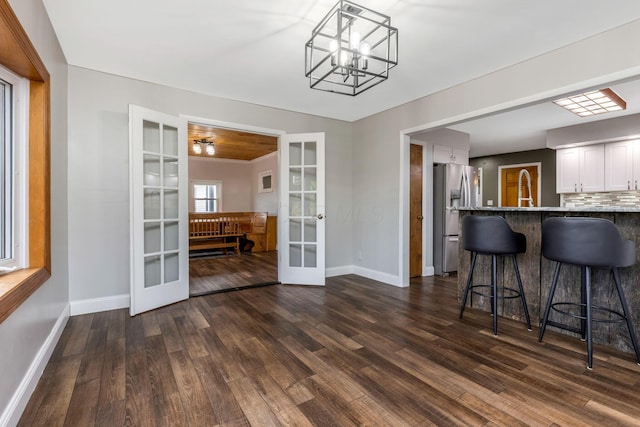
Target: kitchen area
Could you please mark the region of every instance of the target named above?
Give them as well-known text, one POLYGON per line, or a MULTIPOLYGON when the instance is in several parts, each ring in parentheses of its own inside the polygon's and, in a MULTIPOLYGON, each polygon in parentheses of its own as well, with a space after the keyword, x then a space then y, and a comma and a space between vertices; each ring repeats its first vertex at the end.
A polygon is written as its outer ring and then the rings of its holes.
MULTIPOLYGON (((478 182, 478 186, 468 185, 465 177, 456 178, 455 188, 446 195, 440 189, 439 176, 453 167, 443 164, 434 164, 434 234, 434 268, 436 274, 447 275, 454 272, 450 259, 452 251, 443 242, 455 240, 458 244, 456 266, 459 297, 464 290, 470 265, 470 255, 460 244, 462 237, 454 226, 446 227, 448 217, 459 221, 467 215, 498 215, 503 217, 514 231, 522 233, 527 237, 527 252, 517 256, 532 324, 538 326, 543 315, 555 269, 555 262, 545 259, 541 253, 541 223, 547 218, 556 216, 605 218, 613 222, 624 238, 634 241, 640 255, 640 113, 623 115, 603 114, 602 119, 544 130, 545 148, 474 156, 474 133, 470 134, 471 157, 462 170, 478 182), (538 164, 540 172, 538 179, 539 201, 536 205, 505 206, 499 170, 507 165, 516 167, 525 164, 538 164)), ((592 280, 594 292, 593 305, 615 311, 621 310, 610 270, 594 269, 592 280)), ((622 323, 594 323, 594 342, 629 352, 633 352, 626 325, 622 323)), ((640 274, 640 263, 620 270, 621 281, 636 329, 640 327, 640 293, 636 291, 640 274)), ((566 265, 561 271, 554 301, 580 301, 581 270, 578 266, 566 265)), ((524 322, 524 311, 518 299, 500 299, 498 312, 501 316, 524 322)), ((479 257, 474 273, 474 283, 491 283, 491 257, 479 257)), ((515 277, 510 261, 498 260, 498 284, 514 285, 515 277)), ((476 296, 473 300, 473 308, 491 312, 490 298, 476 296)), ((474 126, 463 123, 448 130, 468 133, 474 126)), ((560 317, 566 323, 579 324, 579 320, 560 317)), ((625 83, 635 88, 637 82, 625 83)))

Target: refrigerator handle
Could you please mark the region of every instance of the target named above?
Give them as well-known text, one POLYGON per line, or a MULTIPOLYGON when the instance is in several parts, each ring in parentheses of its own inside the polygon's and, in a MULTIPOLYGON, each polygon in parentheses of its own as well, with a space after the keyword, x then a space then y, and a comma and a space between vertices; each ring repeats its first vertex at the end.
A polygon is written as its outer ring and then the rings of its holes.
POLYGON ((461 193, 461 206, 466 207, 467 207, 469 202, 468 187, 468 179, 466 171, 467 170, 463 168, 462 172, 461 193))

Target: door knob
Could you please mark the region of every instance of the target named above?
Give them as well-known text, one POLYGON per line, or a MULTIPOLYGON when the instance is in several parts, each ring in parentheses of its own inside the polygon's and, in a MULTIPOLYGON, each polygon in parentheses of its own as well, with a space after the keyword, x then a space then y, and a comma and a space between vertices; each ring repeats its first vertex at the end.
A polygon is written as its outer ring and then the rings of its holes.
POLYGON ((322 219, 324 218, 323 213, 322 215, 321 213, 317 215, 317 218, 321 220, 322 219))
POLYGON ((418 220, 423 220, 424 218, 424 217, 420 215, 420 216, 417 217, 418 220))

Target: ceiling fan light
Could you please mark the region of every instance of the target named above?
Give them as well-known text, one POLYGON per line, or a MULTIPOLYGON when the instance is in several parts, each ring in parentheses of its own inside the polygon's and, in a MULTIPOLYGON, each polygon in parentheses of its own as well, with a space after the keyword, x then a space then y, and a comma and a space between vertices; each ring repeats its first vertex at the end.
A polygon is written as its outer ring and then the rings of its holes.
POLYGON ((215 148, 213 144, 211 142, 206 145, 206 153, 211 156, 215 154, 215 148))

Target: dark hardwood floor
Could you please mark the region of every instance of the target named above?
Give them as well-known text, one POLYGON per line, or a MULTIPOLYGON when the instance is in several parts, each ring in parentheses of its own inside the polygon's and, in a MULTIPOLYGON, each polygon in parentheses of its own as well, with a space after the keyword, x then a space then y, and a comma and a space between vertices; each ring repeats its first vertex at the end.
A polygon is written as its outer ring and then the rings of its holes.
POLYGON ((416 426, 433 425, 510 426, 525 425, 548 426, 611 426, 640 424, 640 369, 631 355, 596 345, 594 371, 586 370, 585 343, 571 337, 547 331, 544 343, 537 343, 537 328, 528 333, 524 324, 501 318, 498 338, 492 335, 490 314, 468 309, 459 321, 455 278, 415 279, 409 288, 397 288, 352 275, 327 279, 327 287, 277 285, 195 298, 131 318, 126 309, 71 317, 21 420, 19 425, 68 426, 217 426, 309 425, 326 426, 416 426))
POLYGON ((278 282, 277 251, 251 253, 245 252, 238 255, 234 254, 223 256, 199 258, 189 258, 189 289, 190 295, 198 295, 221 290, 238 288, 265 283, 278 282))

